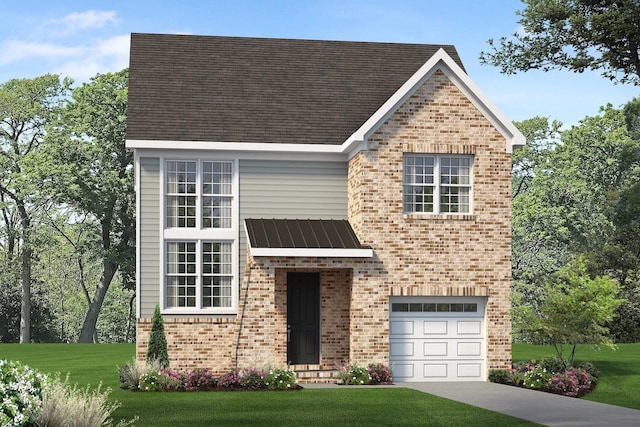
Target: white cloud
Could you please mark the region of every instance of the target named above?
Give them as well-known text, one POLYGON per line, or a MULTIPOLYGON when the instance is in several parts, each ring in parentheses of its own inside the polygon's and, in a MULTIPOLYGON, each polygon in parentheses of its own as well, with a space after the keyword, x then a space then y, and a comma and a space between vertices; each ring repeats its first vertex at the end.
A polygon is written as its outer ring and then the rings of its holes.
POLYGON ((84 48, 76 46, 64 46, 46 42, 30 42, 15 40, 9 40, 3 43, 0 55, 0 65, 4 65, 32 58, 61 58, 74 56, 80 54, 84 48))
POLYGON ((44 43, 17 41, 8 41, 0 45, 0 65, 17 64, 39 64, 31 69, 37 74, 42 74, 46 72, 52 72, 70 78, 79 83, 87 81, 97 73, 116 72, 128 66, 130 35, 125 35, 118 35, 102 39, 89 40, 82 44, 70 45, 57 44, 48 42, 44 43))
POLYGON ((53 27, 53 32, 58 35, 69 35, 83 30, 90 29, 101 28, 108 24, 116 25, 119 21, 115 12, 111 11, 104 11, 88 10, 90 11, 76 13, 72 13, 60 19, 52 20, 47 23, 47 27, 53 27))

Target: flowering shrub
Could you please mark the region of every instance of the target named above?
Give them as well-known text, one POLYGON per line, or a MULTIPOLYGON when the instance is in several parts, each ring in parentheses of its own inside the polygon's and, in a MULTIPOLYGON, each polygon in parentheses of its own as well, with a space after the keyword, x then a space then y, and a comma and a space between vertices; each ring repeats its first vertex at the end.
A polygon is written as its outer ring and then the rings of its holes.
POLYGON ((243 389, 250 390, 259 390, 267 388, 265 377, 265 372, 254 368, 241 371, 240 376, 239 384, 243 389))
POLYGON ((2 396, 0 403, 0 426, 26 426, 29 422, 28 413, 36 411, 41 406, 42 402, 43 389, 46 385, 48 379, 45 375, 17 362, 4 360, 0 360, 0 396, 2 396))
POLYGON ((524 374, 523 383, 524 387, 533 389, 538 390, 544 390, 546 387, 552 375, 551 373, 546 371, 546 369, 538 365, 528 372, 524 374))
POLYGON ((379 385, 389 385, 393 383, 392 373, 391 369, 387 366, 383 364, 379 363, 373 364, 374 363, 368 365, 367 370, 370 376, 370 384, 379 385))
POLYGON ((552 393, 559 394, 571 397, 580 397, 585 395, 591 391, 595 386, 592 381, 592 377, 588 372, 581 368, 568 368, 562 373, 557 373, 552 376, 548 382, 547 391, 552 393))
POLYGON ((184 386, 185 390, 193 391, 212 390, 218 386, 227 387, 225 381, 228 381, 224 376, 219 379, 216 378, 211 370, 205 369, 196 369, 186 375, 184 386))
POLYGON ((141 376, 138 388, 142 391, 161 391, 165 389, 165 379, 166 377, 157 371, 147 371, 141 376))
POLYGON ((276 369, 271 369, 265 378, 265 382, 268 388, 277 390, 290 389, 294 389, 296 386, 296 381, 295 372, 291 370, 284 369, 278 368, 274 368, 276 369))
POLYGON ((342 384, 347 385, 364 385, 369 384, 371 380, 371 376, 369 372, 366 367, 360 366, 357 362, 353 362, 345 366, 341 367, 340 371, 338 374, 338 379, 342 384))
POLYGON ((597 384, 597 377, 590 373, 598 374, 598 370, 590 363, 583 363, 579 367, 561 368, 559 362, 552 360, 546 361, 544 365, 538 363, 534 360, 514 363, 511 370, 492 370, 489 375, 489 381, 499 383, 524 387, 572 397, 581 397, 593 390, 597 384), (548 366, 559 370, 552 372, 544 366, 548 366))
POLYGON ((235 389, 240 387, 241 374, 241 370, 234 370, 222 375, 218 378, 217 383, 218 387, 225 389, 235 389))

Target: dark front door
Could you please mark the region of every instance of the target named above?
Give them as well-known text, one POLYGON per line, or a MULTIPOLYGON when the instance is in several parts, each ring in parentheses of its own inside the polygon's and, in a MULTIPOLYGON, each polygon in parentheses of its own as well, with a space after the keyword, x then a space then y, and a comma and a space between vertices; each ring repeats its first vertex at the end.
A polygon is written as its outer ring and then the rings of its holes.
POLYGON ((287 276, 287 284, 288 358, 289 364, 319 364, 320 342, 320 273, 302 273, 290 272, 287 276))

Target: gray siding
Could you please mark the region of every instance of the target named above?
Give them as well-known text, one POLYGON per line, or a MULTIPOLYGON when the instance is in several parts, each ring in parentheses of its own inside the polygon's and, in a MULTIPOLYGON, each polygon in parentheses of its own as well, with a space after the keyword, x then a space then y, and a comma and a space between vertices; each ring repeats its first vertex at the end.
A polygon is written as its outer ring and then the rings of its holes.
POLYGON ((162 281, 160 275, 160 254, 162 249, 160 245, 160 223, 161 219, 160 204, 160 172, 159 158, 140 157, 140 188, 138 196, 140 200, 140 266, 140 310, 139 317, 148 318, 152 317, 155 305, 160 303, 160 288, 162 281))
POLYGON ((246 237, 244 227, 244 218, 335 219, 347 219, 347 162, 317 162, 250 160, 240 160, 240 239, 239 243, 240 261, 240 274, 243 272, 246 259, 246 237))

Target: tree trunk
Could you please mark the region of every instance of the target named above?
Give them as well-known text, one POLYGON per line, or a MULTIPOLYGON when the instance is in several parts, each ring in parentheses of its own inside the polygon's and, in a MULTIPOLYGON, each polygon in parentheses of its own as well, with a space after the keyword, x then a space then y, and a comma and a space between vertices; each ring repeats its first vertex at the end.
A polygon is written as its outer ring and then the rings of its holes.
POLYGON ((96 287, 95 293, 89 307, 80 333, 79 340, 80 343, 90 343, 94 341, 96 330, 96 325, 102 306, 106 294, 113 278, 118 268, 116 265, 108 261, 104 261, 103 266, 103 273, 96 287))
POLYGON ((135 291, 129 300, 129 306, 125 336, 125 341, 123 342, 129 342, 131 328, 132 324, 133 312, 133 306, 136 299, 136 294, 135 291))
POLYGON ((22 254, 22 270, 21 279, 22 283, 21 300, 20 336, 20 343, 28 343, 31 341, 30 326, 31 296, 31 263, 32 251, 27 242, 23 249, 22 254))

